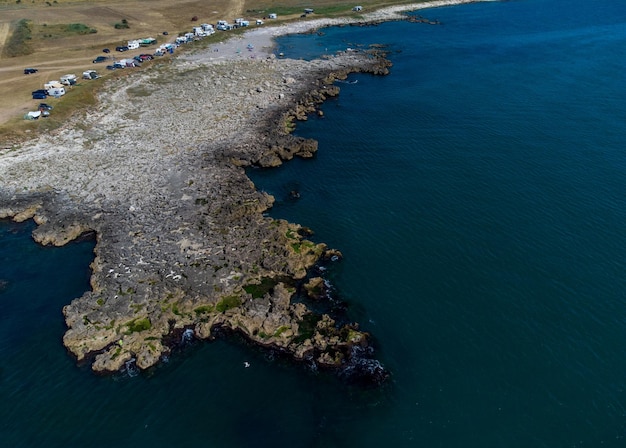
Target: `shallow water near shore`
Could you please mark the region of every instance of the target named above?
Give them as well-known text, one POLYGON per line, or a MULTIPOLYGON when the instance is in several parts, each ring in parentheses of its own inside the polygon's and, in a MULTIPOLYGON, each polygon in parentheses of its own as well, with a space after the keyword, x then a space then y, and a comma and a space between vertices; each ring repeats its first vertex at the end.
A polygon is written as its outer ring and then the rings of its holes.
POLYGON ((345 385, 333 377, 270 356, 235 339, 192 345, 146 375, 98 377, 76 364, 60 343, 64 329, 61 307, 87 289, 93 242, 87 241, 56 249, 38 247, 29 237, 33 224, 0 224, 0 446, 50 446, 276 446, 317 447, 346 446, 521 447, 624 446, 626 429, 625 289, 626 155, 626 83, 626 6, 614 1, 529 0, 516 2, 482 3, 419 12, 442 26, 404 23, 326 29, 322 35, 281 37, 276 52, 307 58, 348 47, 361 48, 373 43, 388 43, 393 66, 388 77, 358 75, 341 84, 341 95, 323 105, 324 116, 297 125, 297 134, 319 140, 320 151, 314 160, 295 160, 273 170, 250 170, 254 183, 278 199, 270 215, 303 224, 316 231, 314 238, 342 251, 346 258, 327 272, 339 296, 349 302, 349 315, 375 336, 379 357, 392 372, 391 381, 380 390, 363 390, 345 385), (298 201, 288 197, 291 189, 301 192, 298 201))

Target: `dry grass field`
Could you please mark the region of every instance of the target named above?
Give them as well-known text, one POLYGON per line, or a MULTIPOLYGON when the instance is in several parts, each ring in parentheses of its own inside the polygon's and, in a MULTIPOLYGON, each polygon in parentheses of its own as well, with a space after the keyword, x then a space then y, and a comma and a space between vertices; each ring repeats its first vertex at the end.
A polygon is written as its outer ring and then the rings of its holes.
MULTIPOLYGON (((111 50, 110 56, 118 58, 129 57, 151 49, 143 49, 122 53, 116 52, 114 48, 134 38, 153 37, 160 43, 173 40, 180 32, 189 32, 194 24, 215 23, 222 18, 231 22, 238 17, 244 17, 252 22, 272 12, 279 14, 279 21, 292 20, 307 20, 300 17, 304 8, 315 8, 314 17, 340 15, 350 11, 357 3, 369 9, 406 2, 400 1, 378 1, 374 3, 350 1, 312 0, 148 0, 0 0, 0 146, 29 129, 45 129, 52 126, 41 122, 50 119, 27 122, 21 118, 27 112, 35 109, 39 101, 31 98, 31 91, 42 88, 46 81, 58 79, 62 74, 73 73, 79 76, 86 69, 97 69, 102 76, 122 76, 117 72, 106 73, 105 64, 93 64, 92 60, 106 48, 111 50), (23 41, 30 49, 31 53, 9 57, 6 51, 16 44, 13 38, 19 25, 26 18, 30 28, 30 39, 23 41), (81 24, 93 32, 80 34, 67 28, 71 24, 81 24), (23 75, 23 69, 27 67, 34 67, 39 70, 37 74, 23 75), (124 20, 128 23, 128 29, 115 28, 124 20), (197 16, 197 22, 191 20, 197 16)), ((70 112, 67 103, 75 102, 78 108, 93 103, 92 91, 100 82, 83 81, 60 99, 51 98, 46 102, 70 112)), ((216 38, 223 39, 226 35, 222 34, 216 38)))

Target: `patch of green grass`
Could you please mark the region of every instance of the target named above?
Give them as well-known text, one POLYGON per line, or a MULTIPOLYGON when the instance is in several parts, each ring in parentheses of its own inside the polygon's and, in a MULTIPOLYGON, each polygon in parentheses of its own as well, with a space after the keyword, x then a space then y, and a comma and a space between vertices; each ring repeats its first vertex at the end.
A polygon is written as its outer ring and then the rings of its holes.
POLYGON ((114 26, 115 29, 127 29, 131 27, 126 19, 122 19, 121 22, 115 23, 114 26))
POLYGON ((93 34, 97 33, 97 30, 86 25, 81 23, 72 23, 65 26, 65 30, 67 34, 76 34, 80 35, 93 34))
POLYGON ((38 133, 46 133, 65 125, 70 116, 77 114, 83 114, 92 108, 97 102, 95 94, 97 89, 102 83, 103 78, 86 82, 82 82, 67 90, 65 95, 59 100, 54 103, 54 113, 45 119, 41 119, 33 121, 21 120, 13 126, 0 127, 0 138, 6 137, 7 139, 11 139, 12 135, 27 127, 38 133))
POLYGON ((14 57, 27 55, 33 53, 33 48, 31 44, 32 34, 32 21, 25 19, 21 19, 15 26, 10 36, 5 43, 4 48, 3 56, 8 57, 14 57))
POLYGON ((146 304, 141 304, 131 303, 129 306, 134 312, 136 315, 145 305, 146 304))
POLYGON ((262 330, 260 330, 259 332, 258 330, 257 336, 261 338, 262 339, 268 339, 270 336, 262 330))
POLYGON ((276 285, 276 280, 268 277, 263 277, 260 284, 249 284, 243 287, 243 288, 247 293, 252 295, 254 299, 261 298, 267 293, 271 292, 276 285))
POLYGON ((127 94, 131 97, 147 97, 151 95, 152 91, 144 86, 135 86, 137 87, 132 87, 127 89, 127 94))
POLYGON ((114 360, 120 355, 122 348, 118 345, 116 348, 115 352, 111 355, 111 360, 114 360))
POLYGON ((198 316, 198 315, 211 313, 214 309, 214 307, 210 305, 203 305, 194 309, 194 313, 198 316))
POLYGON ((279 337, 281 335, 291 327, 287 326, 280 326, 275 332, 273 336, 275 337, 279 337))
POLYGON ((127 334, 129 334, 149 330, 152 326, 150 320, 146 317, 144 318, 138 318, 133 320, 126 324, 127 328, 127 334))
POLYGON ((300 254, 301 252, 301 243, 293 243, 290 245, 292 249, 293 249, 295 253, 300 254))
POLYGON ((237 307, 241 305, 241 300, 239 296, 233 295, 231 296, 225 296, 217 303, 215 307, 216 311, 223 313, 228 310, 237 307))
POLYGON ((322 317, 321 315, 314 313, 309 313, 304 315, 302 320, 298 323, 299 327, 298 332, 298 337, 294 338, 294 342, 301 343, 310 338, 314 335, 317 324, 320 321, 322 317))

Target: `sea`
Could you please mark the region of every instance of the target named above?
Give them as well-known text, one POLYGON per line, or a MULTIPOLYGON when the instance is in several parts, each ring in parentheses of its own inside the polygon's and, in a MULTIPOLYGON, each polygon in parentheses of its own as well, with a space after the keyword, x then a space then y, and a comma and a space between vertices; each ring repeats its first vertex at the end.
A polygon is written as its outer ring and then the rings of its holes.
POLYGON ((315 158, 291 161, 276 169, 248 171, 256 186, 277 198, 269 215, 305 225, 315 231, 313 238, 341 251, 345 257, 325 271, 335 300, 346 302, 348 317, 372 334, 377 356, 392 374, 383 386, 371 389, 348 384, 333 375, 290 362, 231 337, 208 343, 193 342, 151 372, 98 376, 72 358, 61 344, 65 328, 61 308, 89 288, 89 269, 95 241, 87 239, 61 248, 39 247, 29 237, 35 224, 0 221, 0 447, 388 447, 495 448, 626 447, 626 2, 619 0, 515 0, 467 4, 415 12, 441 24, 391 22, 369 27, 332 27, 315 34, 281 37, 275 53, 305 60, 348 48, 365 49, 372 44, 383 44, 393 65, 388 76, 352 75, 339 85, 342 93, 322 106, 323 114, 297 124, 295 134, 320 141, 315 158))

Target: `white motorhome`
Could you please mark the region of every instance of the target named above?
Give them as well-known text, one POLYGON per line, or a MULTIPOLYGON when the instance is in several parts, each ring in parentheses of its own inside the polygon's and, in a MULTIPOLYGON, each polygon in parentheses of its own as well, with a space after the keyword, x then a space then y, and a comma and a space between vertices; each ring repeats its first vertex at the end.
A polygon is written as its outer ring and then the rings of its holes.
POLYGON ((128 41, 128 45, 127 45, 129 50, 133 50, 141 48, 140 47, 140 41, 138 40, 130 40, 132 41, 128 41))
POLYGON ((277 19, 277 14, 275 13, 270 13, 268 16, 269 19, 277 19))
POLYGON ((201 24, 202 29, 209 34, 209 35, 214 33, 215 31, 215 30, 212 24, 202 23, 204 24, 201 24))

